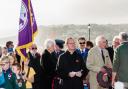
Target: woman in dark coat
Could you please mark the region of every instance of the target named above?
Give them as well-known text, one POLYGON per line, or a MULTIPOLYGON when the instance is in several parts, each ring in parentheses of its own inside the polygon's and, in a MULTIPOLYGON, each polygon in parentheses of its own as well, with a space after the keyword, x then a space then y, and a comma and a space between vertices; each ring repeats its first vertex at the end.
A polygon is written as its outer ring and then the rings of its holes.
POLYGON ((52 89, 52 81, 55 74, 56 60, 57 60, 55 56, 53 55, 54 49, 54 43, 55 45, 54 41, 53 41, 49 39, 45 41, 45 45, 46 47, 42 55, 41 62, 44 73, 43 78, 43 83, 42 83, 44 87, 43 89, 52 89))
POLYGON ((61 82, 62 88, 60 89, 84 89, 83 83, 83 79, 82 78, 86 76, 85 73, 86 75, 88 71, 84 62, 82 58, 79 54, 79 53, 76 52, 75 42, 73 38, 68 38, 66 43, 67 47, 67 51, 61 55, 58 64, 59 62, 58 67, 58 73, 62 79, 63 81, 61 82))

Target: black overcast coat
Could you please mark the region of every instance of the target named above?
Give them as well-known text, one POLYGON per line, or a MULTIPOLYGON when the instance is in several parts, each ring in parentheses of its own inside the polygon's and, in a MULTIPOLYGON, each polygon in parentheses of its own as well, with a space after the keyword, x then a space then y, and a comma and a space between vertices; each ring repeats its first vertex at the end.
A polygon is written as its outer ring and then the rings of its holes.
POLYGON ((82 58, 76 51, 72 54, 71 55, 69 51, 66 51, 65 53, 60 56, 58 68, 58 72, 59 76, 63 79, 63 88, 61 89, 84 89, 83 84, 82 78, 83 77, 86 76, 86 72, 88 72, 88 70, 86 70, 86 66, 82 58), (69 77, 69 72, 73 72, 72 71, 76 72, 78 71, 82 71, 82 76, 82 77, 76 77, 78 76, 76 76, 72 78, 69 77))
POLYGON ((35 58, 30 52, 28 52, 29 60, 30 58, 29 66, 33 68, 36 74, 34 76, 34 83, 31 85, 33 85, 33 89, 43 89, 42 86, 43 88, 42 84, 42 80, 43 72, 42 68, 40 64, 40 54, 38 53, 35 54, 35 58))
POLYGON ((54 54, 53 56, 53 53, 50 53, 46 50, 45 50, 42 55, 42 57, 41 62, 44 73, 43 71, 44 75, 43 76, 43 83, 42 83, 44 87, 43 89, 52 89, 52 82, 53 78, 55 75, 56 61, 57 60, 54 54))

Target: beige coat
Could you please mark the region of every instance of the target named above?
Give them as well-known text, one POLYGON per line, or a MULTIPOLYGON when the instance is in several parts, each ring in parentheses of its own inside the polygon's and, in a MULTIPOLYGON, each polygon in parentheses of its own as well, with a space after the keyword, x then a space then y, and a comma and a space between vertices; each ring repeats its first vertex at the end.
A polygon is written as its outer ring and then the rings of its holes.
POLYGON ((98 72, 99 72, 102 67, 106 65, 112 68, 112 64, 107 50, 105 49, 103 49, 103 51, 105 58, 105 64, 104 64, 101 53, 101 49, 98 47, 96 46, 91 49, 90 50, 88 54, 88 56, 86 64, 88 69, 90 70, 89 75, 90 89, 106 89, 104 88, 103 88, 98 85, 96 77, 98 72))

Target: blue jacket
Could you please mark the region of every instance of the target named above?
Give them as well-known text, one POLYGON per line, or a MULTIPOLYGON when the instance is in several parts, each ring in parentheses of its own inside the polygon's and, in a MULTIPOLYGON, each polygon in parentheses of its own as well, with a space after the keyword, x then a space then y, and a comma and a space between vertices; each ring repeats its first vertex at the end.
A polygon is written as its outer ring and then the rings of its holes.
POLYGON ((76 49, 77 52, 81 55, 85 62, 86 62, 86 61, 88 54, 89 49, 85 48, 83 53, 82 51, 81 53, 81 50, 80 49, 76 49))
POLYGON ((17 82, 16 81, 16 76, 12 71, 10 68, 6 71, 3 71, 4 75, 5 83, 0 86, 1 88, 10 89, 19 89, 18 86, 17 82))

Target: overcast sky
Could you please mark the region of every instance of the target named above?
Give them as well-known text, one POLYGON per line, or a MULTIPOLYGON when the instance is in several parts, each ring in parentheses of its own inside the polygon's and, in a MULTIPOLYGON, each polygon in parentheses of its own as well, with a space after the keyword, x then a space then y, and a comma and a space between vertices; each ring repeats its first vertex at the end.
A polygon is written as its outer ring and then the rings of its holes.
MULTIPOLYGON (((90 23, 107 24, 113 24, 128 23, 128 0, 32 0, 33 7, 38 25, 46 25, 69 24, 86 24, 90 23)), ((18 30, 19 16, 20 12, 21 0, 1 0, 0 5, 0 37, 4 37, 2 36, 17 34, 18 30)))

